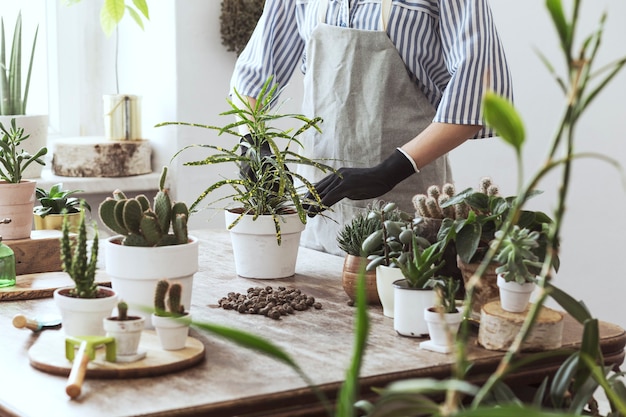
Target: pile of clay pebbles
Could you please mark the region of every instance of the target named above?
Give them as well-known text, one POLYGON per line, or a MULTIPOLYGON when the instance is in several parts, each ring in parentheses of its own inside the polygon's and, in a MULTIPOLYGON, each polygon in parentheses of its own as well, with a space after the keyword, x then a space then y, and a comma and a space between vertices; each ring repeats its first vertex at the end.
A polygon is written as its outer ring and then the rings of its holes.
POLYGON ((314 297, 304 294, 298 289, 287 289, 286 287, 280 286, 275 289, 269 285, 265 287, 252 287, 248 289, 246 294, 231 292, 225 297, 219 299, 219 306, 226 310, 235 310, 243 314, 259 314, 277 320, 286 315, 293 314, 297 311, 304 311, 310 308, 321 309, 322 307, 321 303, 317 302, 314 297))

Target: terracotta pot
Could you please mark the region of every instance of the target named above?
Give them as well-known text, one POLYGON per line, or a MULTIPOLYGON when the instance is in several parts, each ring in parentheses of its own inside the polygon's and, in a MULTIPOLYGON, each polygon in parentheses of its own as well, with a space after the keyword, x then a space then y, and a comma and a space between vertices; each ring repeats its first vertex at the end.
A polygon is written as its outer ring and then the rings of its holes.
MULTIPOLYGON (((487 269, 476 285, 474 290, 471 308, 471 319, 480 320, 482 306, 491 301, 499 299, 500 295, 497 283, 497 274, 495 271, 498 265, 492 263, 487 269)), ((463 262, 457 257, 457 264, 462 274, 465 286, 467 288, 469 281, 476 271, 477 271, 479 264, 467 264, 463 262)))
MULTIPOLYGON (((351 255, 346 255, 344 262, 342 273, 342 284, 345 292, 352 301, 356 301, 356 295, 359 275, 361 270, 367 262, 367 258, 351 255)), ((376 284, 376 271, 366 271, 365 276, 366 300, 368 304, 377 305, 381 305, 376 284)))
POLYGON ((16 184, 0 181, 0 219, 11 218, 11 223, 0 225, 0 234, 3 238, 3 240, 26 239, 30 237, 33 221, 33 211, 35 200, 35 195, 36 181, 25 180, 16 184))
POLYGON ((63 287, 54 291, 53 297, 61 313, 62 319, 62 328, 65 334, 69 336, 105 336, 105 331, 103 325, 103 319, 110 316, 117 303, 117 293, 108 287, 98 287, 99 291, 106 295, 102 297, 89 299, 72 297, 68 295, 69 290, 74 287, 63 287))
MULTIPOLYGON (((281 231, 281 245, 277 244, 275 225, 272 216, 268 215, 259 216, 254 221, 252 215, 245 215, 240 220, 230 231, 236 272, 239 277, 261 279, 274 279, 290 277, 294 275, 298 252, 301 233, 305 226, 297 214, 279 216, 281 231)), ((235 212, 225 211, 226 226, 231 224, 241 215, 235 212)))

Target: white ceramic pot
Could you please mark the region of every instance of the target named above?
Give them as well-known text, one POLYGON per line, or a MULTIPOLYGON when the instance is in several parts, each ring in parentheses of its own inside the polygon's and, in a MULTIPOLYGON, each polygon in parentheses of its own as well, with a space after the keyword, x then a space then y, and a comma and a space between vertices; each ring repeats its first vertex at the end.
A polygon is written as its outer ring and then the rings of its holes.
POLYGON ((191 320, 191 314, 186 314, 185 316, 178 318, 157 316, 153 313, 151 316, 151 320, 159 338, 161 345, 164 350, 179 350, 185 347, 188 335, 189 327, 191 320))
POLYGON ((97 287, 102 291, 110 293, 108 297, 89 299, 77 298, 64 295, 73 287, 64 287, 54 290, 53 297, 60 311, 62 319, 62 328, 65 334, 69 336, 105 336, 106 333, 103 326, 103 320, 111 314, 116 305, 118 297, 115 291, 106 287, 97 287))
MULTIPOLYGON (((25 133, 30 137, 21 143, 20 150, 22 148, 32 155, 33 155, 40 149, 47 146, 48 128, 48 115, 11 115, 9 116, 0 116, 0 122, 8 129, 11 125, 11 119, 16 118, 16 126, 23 128, 25 133)), ((43 167, 35 162, 32 162, 23 173, 23 178, 40 178, 43 167)), ((47 153, 49 157, 50 152, 47 153)))
POLYGON ((436 301, 436 293, 432 289, 412 288, 408 286, 406 280, 403 279, 393 282, 394 292, 394 328, 398 334, 410 337, 422 337, 428 334, 428 330, 424 316, 424 309, 434 305, 436 301))
POLYGON ((8 183, 4 181, 0 181, 0 219, 11 218, 11 223, 0 225, 0 234, 4 240, 23 239, 29 238, 31 233, 33 222, 33 210, 35 202, 35 194, 36 182, 29 180, 23 180, 19 183, 8 183))
POLYGON ((427 324, 428 333, 432 343, 436 345, 450 347, 448 343, 448 335, 449 333, 453 335, 453 341, 462 320, 462 312, 459 308, 456 313, 450 313, 442 314, 434 310, 434 308, 426 308, 424 311, 424 318, 427 324))
POLYGON ((520 313, 526 310, 532 294, 537 284, 530 282, 520 284, 514 281, 508 282, 499 274, 497 278, 497 284, 499 288, 501 306, 503 310, 516 313, 520 313))
MULTIPOLYGON (((172 283, 179 282, 182 286, 182 304, 188 310, 191 306, 193 277, 198 268, 198 252, 199 242, 196 237, 189 236, 190 242, 186 244, 155 247, 141 247, 125 246, 119 243, 121 236, 109 237, 105 242, 104 249, 105 272, 111 279, 112 287, 121 299, 128 303, 129 307, 128 315, 138 316, 149 318, 150 314, 145 311, 153 309, 154 295, 157 282, 162 279, 166 279, 172 283)), ((150 321, 146 320, 145 328, 149 329, 153 328, 150 321)))
POLYGON ((381 304, 383 308, 383 315, 390 318, 394 318, 394 288, 393 283, 404 278, 400 269, 381 265, 376 268, 376 281, 377 289, 381 304))
MULTIPOLYGON (((279 216, 281 235, 281 245, 277 243, 275 227, 272 216, 260 216, 254 221, 252 215, 245 215, 230 231, 236 270, 237 275, 245 278, 268 279, 286 278, 294 276, 301 234, 305 227, 296 213, 289 215, 279 216)), ((238 218, 239 214, 225 210, 226 225, 229 225, 238 218)))
POLYGON ((127 320, 120 321, 115 317, 108 317, 103 320, 103 326, 107 336, 110 336, 114 338, 116 343, 116 356, 132 356, 137 354, 142 332, 144 328, 145 318, 137 316, 132 316, 127 320))

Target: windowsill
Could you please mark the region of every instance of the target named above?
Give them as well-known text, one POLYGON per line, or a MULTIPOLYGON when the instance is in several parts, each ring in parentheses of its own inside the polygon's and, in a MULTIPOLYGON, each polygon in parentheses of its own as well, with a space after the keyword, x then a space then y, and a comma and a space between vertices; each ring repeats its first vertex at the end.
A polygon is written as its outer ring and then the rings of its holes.
POLYGON ((48 189, 53 185, 59 183, 63 183, 63 189, 72 190, 81 190, 86 194, 112 193, 116 189, 120 189, 126 192, 133 192, 151 190, 157 190, 160 173, 154 172, 148 174, 123 177, 70 177, 54 175, 49 167, 44 167, 40 178, 36 178, 37 187, 48 189))

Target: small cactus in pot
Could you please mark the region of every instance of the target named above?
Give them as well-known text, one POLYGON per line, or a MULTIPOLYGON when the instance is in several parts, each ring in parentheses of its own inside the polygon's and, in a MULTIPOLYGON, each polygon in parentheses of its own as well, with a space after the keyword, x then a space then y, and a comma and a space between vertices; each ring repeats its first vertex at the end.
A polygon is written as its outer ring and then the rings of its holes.
POLYGON ((163 317, 181 317, 186 314, 184 305, 181 304, 182 286, 178 283, 174 283, 170 284, 167 280, 161 280, 156 284, 154 301, 155 315, 163 317))
POLYGON ((152 323, 155 328, 161 344, 162 348, 166 350, 176 350, 183 349, 186 345, 187 338, 191 321, 191 315, 185 309, 181 302, 182 287, 180 283, 175 282, 171 283, 166 280, 160 280, 157 284, 155 289, 154 306, 154 312, 152 315, 152 323))
POLYGON ((99 215, 103 223, 113 232, 123 236, 122 244, 128 246, 137 246, 148 247, 184 244, 189 242, 187 225, 189 211, 185 202, 172 202, 168 189, 164 188, 167 174, 167 167, 163 167, 159 184, 159 190, 154 198, 154 202, 152 208, 148 199, 145 195, 140 195, 134 198, 129 198, 120 190, 115 190, 112 197, 108 198, 100 204, 99 215))

